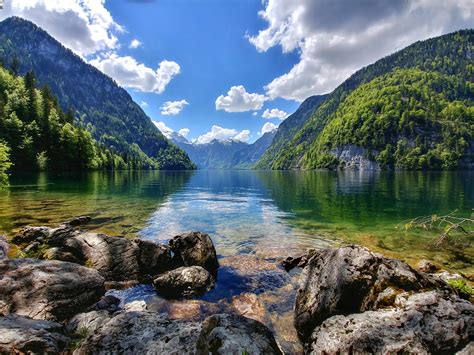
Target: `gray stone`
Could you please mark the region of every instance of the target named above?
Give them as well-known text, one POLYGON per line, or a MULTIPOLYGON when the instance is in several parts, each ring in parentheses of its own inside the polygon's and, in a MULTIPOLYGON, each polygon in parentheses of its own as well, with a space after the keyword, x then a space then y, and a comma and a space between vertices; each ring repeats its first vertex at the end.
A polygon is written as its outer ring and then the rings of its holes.
POLYGON ((178 264, 185 266, 200 266, 204 268, 212 274, 215 275, 219 266, 215 249, 211 239, 208 234, 199 232, 190 232, 192 233, 183 234, 175 237, 169 241, 169 245, 177 260, 178 264))
POLYGON ((172 269, 174 265, 173 265, 170 248, 167 246, 144 240, 138 239, 134 241, 138 246, 139 249, 138 258, 141 275, 147 275, 154 276, 166 271, 172 269))
POLYGON ((119 281, 140 280, 140 272, 138 262, 138 258, 139 250, 137 245, 130 240, 119 237, 112 237, 100 234, 87 232, 81 233, 73 237, 66 240, 63 249, 70 252, 85 265, 96 270, 108 281, 119 281))
POLYGON ((39 320, 35 320, 15 315, 10 315, 6 317, 0 317, 0 354, 57 354, 63 351, 71 340, 63 334, 63 328, 61 324, 49 321, 39 320))
POLYGON ((399 293, 403 291, 418 291, 440 287, 446 287, 445 284, 413 269, 403 261, 386 258, 379 254, 372 253, 366 248, 352 245, 335 249, 330 249, 323 251, 310 259, 300 278, 300 287, 297 294, 295 308, 295 326, 300 337, 303 341, 310 335, 314 328, 318 326, 329 317, 340 314, 344 315, 361 312, 384 306, 390 306, 386 302, 394 297, 383 297, 379 300, 379 295, 390 287, 392 292, 399 293))
POLYGON ((146 311, 139 312, 122 312, 117 314, 112 318, 107 321, 103 321, 97 328, 89 332, 79 348, 74 351, 75 355, 84 354, 113 354, 117 353, 124 354, 194 354, 196 339, 200 330, 200 323, 188 322, 172 321, 162 314, 146 311))
POLYGON ((41 319, 57 321, 61 321, 69 318, 97 302, 104 293, 104 279, 94 270, 72 263, 57 261, 47 261, 32 259, 13 259, 0 261, 0 314, 6 315, 14 313, 36 319, 41 319))
POLYGON ((82 336, 94 333, 102 324, 109 321, 112 317, 111 313, 107 311, 103 310, 97 310, 75 315, 72 319, 70 319, 66 325, 66 330, 71 334, 81 335, 82 336))
POLYGON ((198 266, 193 266, 189 267, 183 267, 169 271, 158 276, 153 282, 154 287, 161 296, 168 298, 190 298, 200 296, 202 295, 214 287, 214 279, 208 271, 202 267, 198 266))
POLYGON ((202 325, 202 329, 197 342, 197 354, 240 354, 283 354, 269 329, 258 321, 234 314, 219 314, 213 315, 205 319, 202 325))
POLYGON ((4 259, 8 259, 9 247, 9 245, 5 236, 1 235, 0 236, 0 260, 4 259))
POLYGON ((313 354, 359 353, 390 354, 402 353, 407 354, 453 353, 464 348, 474 336, 474 306, 470 303, 460 299, 456 296, 445 292, 435 291, 431 291, 412 295, 405 294, 397 296, 396 307, 345 316, 341 315, 331 317, 315 328, 307 344, 306 352, 313 354))

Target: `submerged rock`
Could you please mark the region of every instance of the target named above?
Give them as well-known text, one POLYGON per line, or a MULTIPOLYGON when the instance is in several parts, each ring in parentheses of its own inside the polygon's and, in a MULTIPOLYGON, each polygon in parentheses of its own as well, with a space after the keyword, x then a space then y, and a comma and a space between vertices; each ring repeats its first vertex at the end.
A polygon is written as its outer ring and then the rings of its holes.
POLYGON ((97 271, 72 263, 57 261, 45 261, 33 259, 13 259, 0 261, 0 314, 6 315, 14 313, 36 319, 43 319, 57 321, 65 320, 82 311, 97 302, 104 293, 104 280, 97 271))
POLYGON ((74 354, 111 354, 115 353, 128 354, 143 354, 147 353, 162 354, 195 354, 195 343, 201 327, 199 323, 172 321, 165 316, 154 312, 144 311, 140 312, 122 312, 117 314, 108 320, 102 320, 94 330, 89 332, 79 348, 74 351, 74 354))
POLYGON ((201 332, 197 341, 197 354, 282 354, 282 353, 270 330, 260 322, 239 315, 227 314, 218 314, 206 318, 203 323, 201 332))
POLYGON ((1 235, 0 236, 0 260, 4 259, 8 259, 9 248, 9 244, 8 243, 5 236, 1 235))
POLYGON ((182 267, 172 270, 160 275, 154 280, 153 285, 159 294, 167 298, 190 298, 200 296, 202 295, 214 287, 215 282, 213 277, 205 268, 198 266, 193 266, 189 267, 182 267))
POLYGON ((177 260, 178 264, 185 266, 201 266, 212 274, 215 275, 219 266, 216 251, 209 235, 205 233, 197 232, 188 233, 176 236, 169 241, 169 245, 177 260))
POLYGON ((453 353, 464 348, 474 336, 474 306, 470 303, 450 294, 437 291, 432 291, 411 295, 406 294, 397 296, 396 307, 346 316, 340 315, 331 317, 315 328, 308 342, 307 353, 316 354, 357 353, 374 353, 378 354, 395 353, 425 354, 430 353, 453 353))
POLYGON ((440 270, 440 268, 436 265, 430 261, 425 259, 422 259, 417 265, 418 269, 423 272, 431 274, 432 273, 434 273, 440 270))
POLYGON ((90 222, 93 219, 89 216, 80 216, 66 222, 63 224, 73 227, 84 225, 90 222))
POLYGON ((300 268, 304 268, 307 264, 310 258, 317 254, 317 250, 313 249, 309 249, 306 253, 295 257, 290 256, 285 259, 281 262, 281 264, 287 272, 297 267, 300 268))
POLYGON ((64 335, 64 331, 61 324, 49 321, 41 320, 36 320, 16 315, 10 315, 6 317, 0 317, 0 354, 56 354, 62 352, 69 343, 71 339, 64 335))
POLYGON ((355 245, 326 250, 311 258, 300 278, 300 287, 297 294, 295 308, 295 326, 301 339, 305 341, 315 328, 327 319, 335 315, 347 315, 388 306, 387 301, 395 299, 384 291, 389 288, 396 293, 404 291, 419 291, 444 286, 444 283, 439 282, 425 274, 418 272, 402 261, 386 258, 379 254, 372 253, 368 249, 355 245))

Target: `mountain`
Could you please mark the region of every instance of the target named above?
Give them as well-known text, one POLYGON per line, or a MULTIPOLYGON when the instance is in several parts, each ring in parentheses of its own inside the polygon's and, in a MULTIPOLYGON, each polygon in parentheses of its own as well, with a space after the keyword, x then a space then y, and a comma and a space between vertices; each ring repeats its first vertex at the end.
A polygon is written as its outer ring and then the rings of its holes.
POLYGON ((77 123, 86 128, 102 144, 112 150, 124 154, 136 167, 168 169, 191 169, 195 167, 185 153, 165 138, 139 106, 132 99, 130 95, 110 78, 63 46, 46 32, 29 21, 16 17, 12 17, 0 22, 0 59, 7 67, 19 61, 19 73, 24 74, 28 71, 34 72, 40 85, 47 84, 58 98, 63 110, 74 110, 77 123))
POLYGON ((389 168, 412 169, 449 169, 474 167, 473 117, 474 77, 473 55, 474 51, 474 30, 463 30, 457 32, 415 43, 358 71, 332 92, 291 139, 287 141, 273 158, 258 163, 272 169, 306 169, 339 167, 369 169, 389 168))
POLYGON ((256 169, 270 169, 274 158, 281 150, 288 141, 302 128, 306 121, 310 118, 312 114, 324 101, 328 95, 316 95, 306 99, 293 114, 292 114, 281 123, 278 128, 275 136, 269 147, 255 166, 256 169))
POLYGON ((199 169, 250 169, 258 160, 266 150, 271 143, 276 131, 264 133, 265 134, 252 144, 249 144, 238 140, 230 139, 223 140, 215 139, 208 143, 204 144, 198 144, 190 142, 176 132, 164 132, 170 140, 186 152, 199 169))

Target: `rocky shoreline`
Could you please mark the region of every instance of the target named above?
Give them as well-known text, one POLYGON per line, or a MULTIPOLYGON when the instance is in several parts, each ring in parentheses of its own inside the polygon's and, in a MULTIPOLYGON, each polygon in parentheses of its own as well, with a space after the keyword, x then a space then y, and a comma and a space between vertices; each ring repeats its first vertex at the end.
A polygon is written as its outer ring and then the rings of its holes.
POLYGON ((356 353, 472 353, 474 334, 474 305, 461 297, 446 281, 446 273, 437 273, 435 266, 425 261, 417 271, 400 260, 390 259, 355 245, 323 250, 309 250, 307 254, 283 260, 281 264, 241 256, 219 259, 210 236, 199 232, 186 233, 175 237, 166 244, 110 236, 81 230, 81 226, 91 220, 87 217, 80 217, 56 227, 26 227, 10 238, 0 237, 0 354, 37 353, 87 354, 91 353, 250 354, 310 353, 315 354, 356 353), (295 305, 286 312, 294 321, 294 330, 299 341, 296 347, 288 348, 270 323, 260 299, 268 296, 263 292, 273 287, 283 290, 275 303, 295 305), (140 302, 125 303, 106 290, 128 289, 137 285, 148 285, 156 291, 158 302, 153 306, 140 302), (230 271, 238 273, 239 279, 225 278, 230 271), (11 249, 17 249, 19 257, 10 259, 11 249), (244 283, 252 284, 252 292, 245 292, 244 283), (298 287, 290 284, 291 278, 298 279, 298 287))

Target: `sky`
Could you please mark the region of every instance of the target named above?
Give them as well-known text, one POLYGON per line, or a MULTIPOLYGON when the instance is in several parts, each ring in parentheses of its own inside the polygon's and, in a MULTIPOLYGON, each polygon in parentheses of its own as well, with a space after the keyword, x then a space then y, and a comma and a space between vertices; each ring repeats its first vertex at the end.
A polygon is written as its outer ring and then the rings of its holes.
POLYGON ((167 132, 175 131, 198 143, 206 143, 214 139, 237 139, 251 143, 264 133, 276 128, 306 97, 330 92, 357 70, 416 41, 474 26, 474 0, 215 0, 5 0, 0 19, 15 15, 31 20, 91 64, 110 76, 125 88, 161 130, 167 132))

